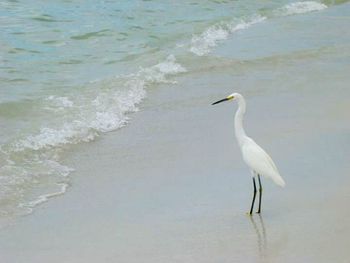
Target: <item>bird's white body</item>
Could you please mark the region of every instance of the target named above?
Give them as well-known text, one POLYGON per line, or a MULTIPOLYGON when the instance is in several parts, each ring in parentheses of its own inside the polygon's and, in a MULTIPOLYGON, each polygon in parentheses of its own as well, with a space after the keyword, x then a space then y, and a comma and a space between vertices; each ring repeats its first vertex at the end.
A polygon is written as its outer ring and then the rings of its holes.
POLYGON ((243 117, 246 110, 246 104, 244 98, 240 93, 234 93, 229 96, 238 100, 238 109, 235 115, 235 132, 236 138, 241 150, 243 159, 245 163, 249 166, 252 172, 252 176, 260 175, 272 179, 278 186, 284 187, 285 183, 272 159, 254 140, 247 136, 243 127, 243 117))
POLYGON ((285 183, 280 175, 276 166, 270 156, 257 144, 250 138, 247 138, 246 142, 242 146, 241 148, 243 159, 248 166, 252 169, 253 176, 257 174, 267 177, 273 180, 278 186, 284 187, 285 183))

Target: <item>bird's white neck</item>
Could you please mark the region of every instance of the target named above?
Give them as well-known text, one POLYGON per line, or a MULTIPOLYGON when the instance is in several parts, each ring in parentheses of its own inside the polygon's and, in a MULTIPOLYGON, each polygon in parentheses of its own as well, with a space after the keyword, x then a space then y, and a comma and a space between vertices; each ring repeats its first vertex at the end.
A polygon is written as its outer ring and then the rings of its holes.
POLYGON ((234 97, 237 99, 238 103, 238 108, 235 114, 235 132, 236 138, 240 146, 241 145, 242 145, 247 138, 248 138, 243 127, 243 120, 244 114, 246 111, 246 104, 243 96, 239 94, 238 94, 234 97))

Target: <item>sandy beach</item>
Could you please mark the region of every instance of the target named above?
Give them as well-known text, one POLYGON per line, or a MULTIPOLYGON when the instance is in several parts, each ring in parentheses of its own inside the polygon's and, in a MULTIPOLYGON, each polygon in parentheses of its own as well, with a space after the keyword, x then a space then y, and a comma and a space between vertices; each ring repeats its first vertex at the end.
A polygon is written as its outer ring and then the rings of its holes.
POLYGON ((330 8, 322 12, 268 21, 234 36, 219 47, 209 61, 201 67, 176 77, 176 85, 165 83, 148 91, 148 96, 140 106, 140 111, 130 115, 131 121, 125 128, 105 134, 92 143, 75 145, 64 157, 65 164, 75 168, 67 193, 39 206, 32 214, 17 219, 10 225, 0 231, 0 261, 12 263, 39 263, 150 262, 154 263, 173 262, 285 262, 347 263, 350 259, 350 238, 349 209, 350 193, 348 189, 350 165, 349 79, 350 65, 350 4, 330 8), (245 123, 247 133, 271 154, 287 184, 286 188, 281 189, 268 180, 263 179, 264 195, 261 215, 248 216, 252 192, 250 172, 242 161, 234 135, 233 117, 236 107, 235 102, 211 106, 211 103, 233 92, 241 92, 246 98, 248 108, 245 123), (295 42, 291 57, 279 53, 275 47, 294 39, 293 34, 283 34, 284 27, 294 27, 295 32, 305 31, 306 38, 295 42), (315 24, 307 28, 303 27, 304 19, 313 19, 315 24), (320 53, 308 50, 316 45, 320 53), (334 50, 328 43, 334 40, 334 50))

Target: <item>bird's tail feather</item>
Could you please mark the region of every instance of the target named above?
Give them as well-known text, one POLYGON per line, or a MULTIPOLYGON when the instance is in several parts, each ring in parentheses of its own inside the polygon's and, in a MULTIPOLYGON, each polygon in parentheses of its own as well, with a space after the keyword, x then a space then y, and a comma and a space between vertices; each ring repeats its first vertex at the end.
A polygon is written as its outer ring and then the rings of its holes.
POLYGON ((283 179, 280 175, 274 175, 276 176, 272 177, 272 179, 275 183, 281 187, 285 187, 285 185, 286 185, 284 180, 283 179))

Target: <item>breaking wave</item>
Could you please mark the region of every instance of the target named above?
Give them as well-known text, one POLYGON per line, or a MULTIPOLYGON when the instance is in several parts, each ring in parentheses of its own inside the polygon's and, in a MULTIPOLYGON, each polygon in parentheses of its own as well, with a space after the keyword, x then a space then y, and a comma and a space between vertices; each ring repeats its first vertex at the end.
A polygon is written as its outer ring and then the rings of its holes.
POLYGON ((276 15, 280 15, 283 16, 299 14, 322 10, 327 8, 328 7, 324 4, 312 1, 306 1, 302 2, 297 2, 288 4, 281 8, 275 11, 276 15))
POLYGON ((194 35, 191 40, 190 49, 191 52, 199 56, 203 56, 211 52, 213 48, 219 44, 222 41, 228 38, 232 34, 238 31, 246 29, 254 25, 262 22, 269 18, 293 15, 323 10, 328 7, 325 4, 312 1, 305 1, 303 2, 297 2, 288 4, 282 7, 272 11, 271 13, 264 16, 257 14, 248 19, 234 20, 230 22, 222 22, 209 27, 202 33, 198 35, 194 35))
POLYGON ((168 77, 187 70, 177 62, 174 56, 170 55, 162 62, 148 68, 141 68, 137 73, 121 76, 117 76, 113 79, 91 82, 84 89, 84 94, 75 94, 60 96, 49 96, 33 103, 42 106, 42 111, 46 112, 46 119, 53 118, 55 120, 47 121, 45 126, 38 128, 37 132, 21 136, 2 145, 0 149, 0 160, 1 164, 0 171, 0 215, 7 216, 30 213, 34 207, 54 197, 65 193, 69 184, 69 174, 74 170, 60 163, 62 153, 70 145, 93 140, 102 133, 112 131, 123 127, 128 121, 128 113, 138 111, 137 105, 146 97, 146 87, 162 83, 172 82, 168 77))
POLYGON ((264 21, 267 17, 256 15, 251 18, 246 20, 242 20, 239 22, 233 22, 217 24, 210 27, 201 34, 197 36, 192 36, 190 51, 198 56, 202 56, 209 53, 219 42, 228 38, 230 34, 234 33, 234 32, 248 28, 253 25, 264 21))

